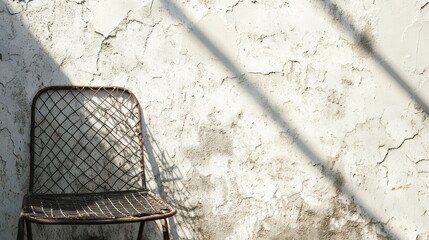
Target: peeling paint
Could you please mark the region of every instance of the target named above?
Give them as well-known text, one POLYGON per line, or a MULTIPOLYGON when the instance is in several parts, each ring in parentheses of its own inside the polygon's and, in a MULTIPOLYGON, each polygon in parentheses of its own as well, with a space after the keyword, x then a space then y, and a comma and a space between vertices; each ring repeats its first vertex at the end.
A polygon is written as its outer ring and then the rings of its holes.
POLYGON ((423 174, 429 174, 429 159, 420 159, 422 160, 418 160, 416 163, 417 172, 423 174))
MULTIPOLYGON (((429 121, 428 114, 429 30, 429 1, 373 0, 358 1, 330 0, 303 1, 217 0, 181 1, 160 0, 94 1, 81 0, 29 1, 0 0, 0 157, 0 239, 15 239, 21 198, 28 188, 30 102, 37 90, 49 85, 107 85, 124 86, 135 92, 143 108, 146 165, 150 187, 177 207, 179 214, 169 221, 172 239, 427 239, 429 230, 428 184, 429 178, 429 121)), ((35 238, 62 237, 66 239, 134 239, 139 226, 131 224, 126 226, 57 226, 34 226, 35 238)), ((159 225, 149 223, 144 236, 150 240, 161 236, 159 225)))
POLYGON ((208 159, 216 154, 221 154, 232 155, 233 148, 232 144, 232 140, 228 133, 224 130, 220 129, 208 129, 202 128, 199 133, 200 143, 199 147, 193 147, 186 150, 186 157, 193 159, 208 159))
POLYGON ((110 0, 108 1, 99 1, 94 3, 90 2, 93 15, 93 22, 94 31, 99 33, 107 37, 126 16, 129 11, 137 10, 147 3, 147 1, 142 1, 144 2, 133 0, 122 1, 114 0, 110 0))

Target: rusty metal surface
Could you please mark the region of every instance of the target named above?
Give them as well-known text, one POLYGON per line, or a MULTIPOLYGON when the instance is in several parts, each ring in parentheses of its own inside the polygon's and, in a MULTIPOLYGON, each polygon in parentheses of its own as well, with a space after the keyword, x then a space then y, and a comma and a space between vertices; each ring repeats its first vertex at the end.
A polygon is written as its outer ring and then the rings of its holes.
POLYGON ((146 189, 143 159, 143 147, 140 106, 135 96, 125 88, 115 87, 54 86, 41 89, 32 100, 31 147, 30 193, 24 197, 21 219, 31 222, 46 224, 85 224, 122 223, 160 219, 174 215, 177 210, 146 189))
POLYGON ((31 151, 31 177, 30 192, 39 193, 63 193, 96 192, 127 190, 145 188, 144 183, 143 154, 141 131, 140 109, 136 98, 126 89, 115 87, 51 87, 41 90, 34 99, 32 110, 31 151))
POLYGON ((131 191, 110 192, 86 194, 29 194, 24 199, 24 218, 38 223, 47 224, 51 223, 64 224, 83 224, 85 220, 89 224, 112 223, 122 223, 163 218, 174 215, 175 211, 171 206, 149 191, 145 190, 129 190, 131 191))

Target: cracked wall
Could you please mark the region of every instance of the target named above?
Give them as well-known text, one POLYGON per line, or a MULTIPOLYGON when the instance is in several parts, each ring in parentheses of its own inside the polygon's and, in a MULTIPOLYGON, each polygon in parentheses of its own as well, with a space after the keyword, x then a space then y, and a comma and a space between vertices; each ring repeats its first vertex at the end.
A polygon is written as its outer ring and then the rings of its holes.
MULTIPOLYGON (((323 0, 300 1, 284 0, 210 0, 188 1, 158 0, 108 0, 30 1, 0 0, 0 239, 15 239, 17 231, 17 223, 22 197, 28 189, 29 155, 29 124, 31 99, 41 87, 53 85, 110 85, 123 86, 136 93, 143 108, 145 151, 150 187, 177 207, 178 215, 170 221, 171 235, 179 239, 429 239, 429 195, 428 104, 429 2, 420 0, 408 1, 367 0, 358 2, 323 0)), ((57 237, 65 235, 67 239, 132 239, 138 229, 135 225, 100 227, 68 227, 38 226, 33 229, 37 238, 57 237)), ((151 223, 145 231, 147 237, 159 236, 159 226, 151 223)))

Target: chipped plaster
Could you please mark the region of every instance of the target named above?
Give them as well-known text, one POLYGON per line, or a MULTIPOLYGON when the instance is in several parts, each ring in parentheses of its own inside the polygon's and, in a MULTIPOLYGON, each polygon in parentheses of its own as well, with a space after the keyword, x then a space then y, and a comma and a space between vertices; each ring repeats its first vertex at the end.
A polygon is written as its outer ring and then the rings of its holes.
MULTIPOLYGON (((179 212, 170 222, 172 237, 177 239, 426 239, 429 235, 429 193, 428 106, 428 70, 429 8, 428 1, 370 0, 353 2, 324 0, 302 1, 209 0, 191 1, 152 0, 144 1, 94 1, 0 0, 0 239, 15 239, 20 202, 28 188, 29 154, 29 108, 32 96, 43 86, 64 84, 125 86, 137 94, 143 108, 146 164, 148 168, 149 185, 164 198, 174 203, 179 212)), ((34 228, 37 239, 64 237, 68 239, 132 239, 138 229, 135 225, 99 227, 68 227, 38 226, 34 228)), ((159 235, 159 227, 151 223, 145 231, 147 238, 159 235)))

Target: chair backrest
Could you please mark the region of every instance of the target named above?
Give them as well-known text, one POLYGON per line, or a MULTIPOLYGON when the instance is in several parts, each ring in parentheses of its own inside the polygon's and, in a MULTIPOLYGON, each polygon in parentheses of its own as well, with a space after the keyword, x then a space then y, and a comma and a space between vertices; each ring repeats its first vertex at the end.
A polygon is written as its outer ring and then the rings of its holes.
POLYGON ((30 150, 31 152, 30 193, 80 193, 118 191, 146 188, 143 161, 143 144, 141 126, 140 106, 135 96, 127 90, 119 87, 100 87, 57 86, 41 89, 34 98, 32 105, 31 140, 30 150))

